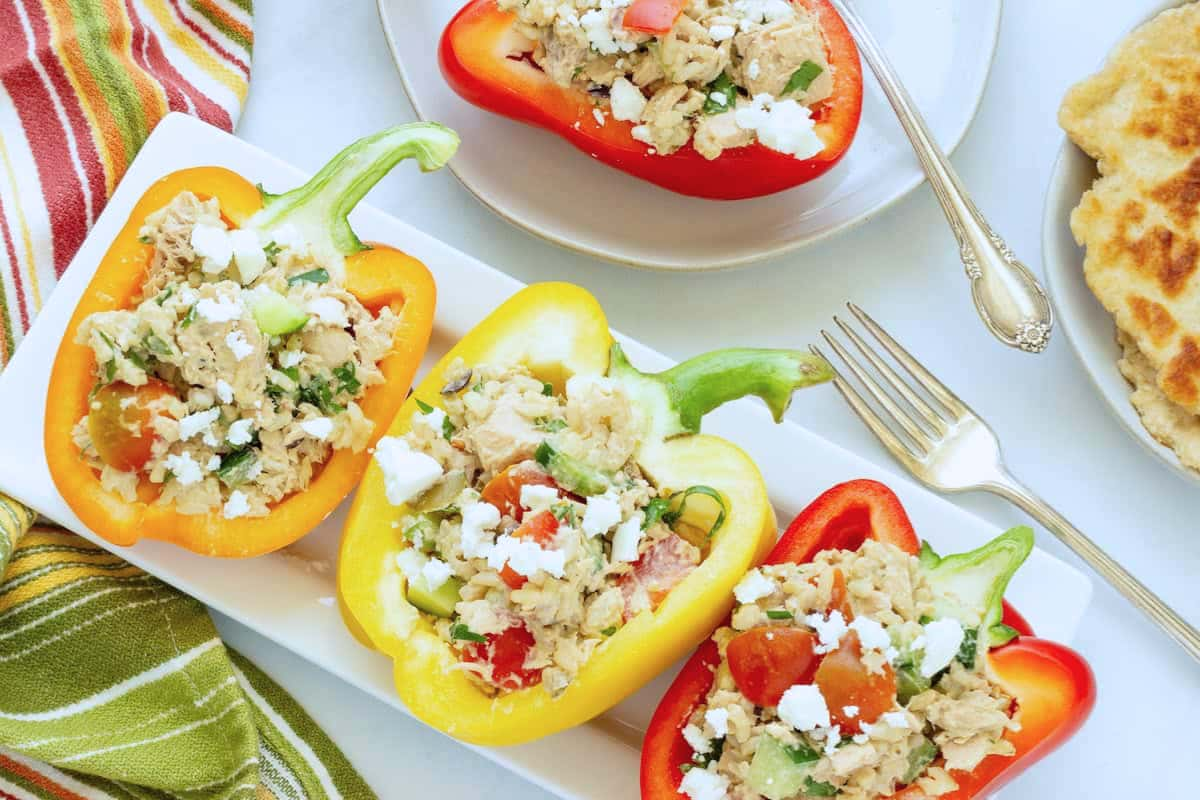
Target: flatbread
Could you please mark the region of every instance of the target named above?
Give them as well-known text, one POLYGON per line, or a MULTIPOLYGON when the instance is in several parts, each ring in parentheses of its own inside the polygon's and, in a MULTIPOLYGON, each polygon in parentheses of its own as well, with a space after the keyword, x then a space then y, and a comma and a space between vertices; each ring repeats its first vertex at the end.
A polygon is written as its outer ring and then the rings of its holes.
MULTIPOLYGON (((1072 214, 1071 227, 1077 241, 1088 249, 1083 267, 1089 287, 1115 318, 1118 328, 1136 344, 1137 375, 1156 386, 1163 399, 1192 414, 1200 413, 1200 4, 1191 3, 1165 12, 1130 34, 1115 50, 1102 70, 1069 90, 1060 111, 1060 123, 1072 140, 1097 160, 1101 176, 1072 214)), ((1173 441, 1200 432, 1179 430, 1173 441)), ((1144 399, 1147 408, 1158 405, 1144 399)))
POLYGON ((1140 351, 1132 338, 1122 333, 1118 337, 1125 355, 1118 363, 1121 372, 1133 388, 1130 399, 1144 426, 1155 440, 1174 450, 1183 466, 1200 471, 1200 417, 1185 410, 1168 399, 1156 383, 1156 372, 1147 358, 1140 351))

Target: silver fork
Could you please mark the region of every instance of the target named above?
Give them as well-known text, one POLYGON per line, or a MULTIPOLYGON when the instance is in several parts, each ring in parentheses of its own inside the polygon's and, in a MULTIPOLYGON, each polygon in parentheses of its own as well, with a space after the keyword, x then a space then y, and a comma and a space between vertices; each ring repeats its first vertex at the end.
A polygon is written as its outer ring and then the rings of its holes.
MULTIPOLYGON (((829 332, 822 329, 822 336, 885 414, 884 418, 836 368, 834 384, 849 404, 889 451, 921 482, 938 491, 957 492, 983 490, 1005 497, 1036 519, 1185 649, 1195 659, 1200 662, 1200 633, 1079 530, 1010 474, 1003 461, 997 436, 983 420, 916 360, 865 312, 851 302, 847 308, 883 348, 907 373, 913 384, 925 391, 934 402, 929 404, 856 330, 835 316, 835 323, 874 370, 874 374, 829 332)), ((817 346, 811 350, 823 357, 817 346)))

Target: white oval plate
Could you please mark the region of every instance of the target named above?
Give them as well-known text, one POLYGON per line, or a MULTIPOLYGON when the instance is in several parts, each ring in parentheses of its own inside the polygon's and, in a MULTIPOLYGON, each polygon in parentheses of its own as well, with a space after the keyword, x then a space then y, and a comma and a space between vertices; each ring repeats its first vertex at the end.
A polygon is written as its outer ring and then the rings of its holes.
MULTIPOLYGON (((463 144, 450 167, 465 187, 495 213, 531 233, 572 250, 636 267, 692 271, 738 266, 794 249, 860 223, 916 188, 925 176, 874 77, 867 76, 862 120, 856 140, 840 165, 819 180, 773 196, 732 203, 682 197, 594 161, 554 134, 475 108, 452 91, 441 77, 435 47, 447 22, 467 0, 377 0, 381 21, 404 87, 419 117, 445 123, 463 135, 463 144)), ((952 151, 964 137, 982 97, 996 46, 1002 0, 911 0, 902 4, 880 0, 854 0, 905 82, 942 146, 952 151)))
MULTIPOLYGON (((1098 175, 1095 162, 1065 137, 1051 175, 1045 204, 1043 226, 1043 257, 1046 279, 1061 327, 1101 396, 1128 431, 1150 451, 1187 479, 1200 482, 1200 474, 1184 466, 1172 449, 1158 442, 1145 428, 1130 401, 1131 387, 1117 367, 1122 351, 1116 340, 1116 331, 1113 318, 1087 287, 1083 271, 1084 250, 1077 245, 1069 226, 1070 214, 1098 175)), ((1148 19, 1178 2, 1162 2, 1144 19, 1148 19)))

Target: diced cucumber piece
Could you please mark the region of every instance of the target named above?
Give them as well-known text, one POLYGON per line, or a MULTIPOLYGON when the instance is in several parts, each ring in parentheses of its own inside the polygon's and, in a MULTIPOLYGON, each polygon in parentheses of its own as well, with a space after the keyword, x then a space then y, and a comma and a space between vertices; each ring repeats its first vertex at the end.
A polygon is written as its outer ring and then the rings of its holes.
POLYGON ((421 610, 438 617, 449 618, 453 617, 455 605, 459 600, 464 582, 455 577, 451 577, 435 590, 430 590, 426 581, 422 577, 408 583, 407 598, 410 603, 421 610))
POLYGON ((608 490, 610 483, 608 476, 583 462, 557 450, 547 442, 543 442, 538 448, 535 454, 535 459, 563 488, 585 497, 602 494, 608 490))
POLYGON ((914 697, 931 688, 931 681, 920 674, 917 668, 910 662, 897 667, 895 674, 898 701, 904 706, 914 697))
POLYGON ((808 748, 788 747, 773 737, 764 735, 760 739, 747 778, 747 787, 769 800, 786 800, 795 796, 805 787, 813 764, 819 759, 819 754, 808 748))
POLYGON ((925 770, 934 760, 938 754, 938 747, 929 739, 923 737, 920 742, 909 754, 908 760, 909 764, 908 768, 901 780, 904 785, 910 784, 923 774, 925 770))
POLYGON ((280 336, 298 331, 307 323, 309 316, 302 310, 278 293, 267 291, 262 291, 257 293, 251 310, 259 329, 265 334, 271 336, 280 336))

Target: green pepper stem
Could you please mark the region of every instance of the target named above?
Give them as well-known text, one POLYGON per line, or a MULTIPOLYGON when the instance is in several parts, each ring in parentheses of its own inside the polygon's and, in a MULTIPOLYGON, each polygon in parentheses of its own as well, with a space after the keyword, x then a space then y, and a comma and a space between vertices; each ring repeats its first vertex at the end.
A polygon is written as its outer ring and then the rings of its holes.
POLYGON ((828 381, 833 377, 832 367, 820 357, 799 351, 740 348, 718 350, 695 357, 657 374, 643 374, 630 364, 620 345, 614 344, 611 351, 609 375, 636 389, 643 399, 656 388, 661 396, 653 413, 674 418, 657 420, 658 431, 665 436, 699 432, 702 417, 725 403, 750 395, 758 395, 767 405, 777 423, 781 421, 795 390, 828 381))
POLYGON ((923 543, 919 558, 922 570, 934 593, 934 605, 938 615, 956 618, 966 627, 982 628, 988 642, 1003 638, 1005 630, 996 628, 1001 621, 1003 596, 1011 578, 1028 557, 1034 547, 1034 533, 1028 526, 1018 526, 1007 531, 981 547, 969 552, 939 557, 927 543, 923 543))
POLYGON ((276 195, 263 192, 264 206, 248 223, 248 227, 267 232, 284 224, 294 224, 311 244, 346 256, 366 248, 352 230, 347 218, 352 210, 375 184, 399 162, 408 158, 415 158, 423 172, 441 168, 457 150, 459 138, 455 132, 437 123, 411 123, 390 128, 351 144, 339 153, 305 184, 295 189, 276 195))

